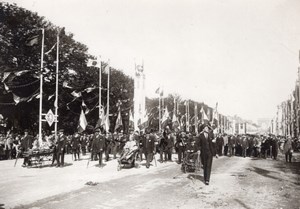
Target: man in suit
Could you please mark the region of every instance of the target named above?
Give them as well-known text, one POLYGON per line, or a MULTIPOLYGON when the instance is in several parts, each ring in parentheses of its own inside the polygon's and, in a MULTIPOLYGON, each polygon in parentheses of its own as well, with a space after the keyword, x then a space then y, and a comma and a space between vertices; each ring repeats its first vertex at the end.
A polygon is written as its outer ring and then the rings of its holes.
MULTIPOLYGON (((30 150, 28 149, 32 149, 33 145, 34 137, 28 134, 28 130, 27 129, 24 131, 24 135, 21 141, 21 150, 22 152, 26 152, 30 150)), ((31 163, 30 162, 29 157, 25 156, 27 157, 24 157, 24 161, 22 166, 24 167, 28 165, 29 167, 31 163)))
POLYGON ((76 162, 77 158, 76 158, 78 155, 78 159, 79 161, 80 147, 80 137, 78 133, 75 133, 72 138, 71 147, 72 145, 72 154, 74 154, 75 160, 76 162))
POLYGON ((93 155, 97 155, 99 160, 99 165, 102 166, 102 159, 103 151, 105 151, 105 137, 100 133, 100 129, 97 129, 96 128, 95 133, 93 137, 92 147, 92 151, 93 155))
POLYGON ((206 185, 209 185, 212 164, 213 158, 216 154, 215 151, 215 147, 212 140, 213 139, 213 135, 211 134, 209 129, 209 125, 206 124, 204 127, 203 131, 199 134, 197 142, 198 143, 197 148, 198 146, 198 155, 200 152, 201 160, 203 165, 204 173, 204 181, 206 185))
POLYGON ((146 168, 149 168, 150 167, 150 163, 153 159, 153 155, 155 152, 155 136, 153 132, 154 132, 151 128, 150 133, 147 134, 146 139, 145 147, 146 155, 146 168))
POLYGON ((57 151, 57 166, 55 167, 62 167, 64 166, 64 162, 65 148, 67 140, 66 136, 64 135, 64 131, 65 130, 61 129, 60 128, 59 133, 57 140, 56 153, 57 151))

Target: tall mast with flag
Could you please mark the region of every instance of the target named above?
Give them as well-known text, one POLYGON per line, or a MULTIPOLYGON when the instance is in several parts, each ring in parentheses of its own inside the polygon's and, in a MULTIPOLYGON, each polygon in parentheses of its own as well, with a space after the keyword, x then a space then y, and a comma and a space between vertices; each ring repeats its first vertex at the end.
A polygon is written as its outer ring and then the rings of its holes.
POLYGON ((39 100, 40 98, 39 105, 39 139, 41 142, 42 138, 42 103, 43 87, 43 65, 44 59, 43 61, 44 57, 44 28, 40 29, 42 30, 42 38, 41 55, 41 64, 40 81, 40 93, 39 100))
POLYGON ((56 88, 55 95, 56 93, 55 101, 55 105, 54 103, 55 109, 55 123, 54 125, 55 137, 57 137, 57 133, 58 117, 58 81, 59 77, 58 79, 59 69, 59 38, 61 29, 59 29, 57 35, 57 42, 56 47, 57 45, 56 56, 56 88))
POLYGON ((163 94, 162 88, 160 87, 154 92, 159 95, 159 104, 158 102, 159 116, 158 120, 159 122, 159 132, 161 132, 161 120, 162 116, 161 118, 162 114, 161 99, 161 98, 163 94))
POLYGON ((135 68, 134 87, 134 129, 137 130, 139 129, 139 123, 141 123, 145 116, 145 102, 146 98, 145 93, 145 81, 144 64, 140 65, 136 65, 135 63, 135 68))
POLYGON ((197 103, 195 102, 194 114, 195 120, 195 133, 198 134, 198 116, 197 103))
POLYGON ((110 68, 109 63, 110 65, 110 61, 109 59, 106 67, 105 70, 106 71, 108 75, 107 86, 107 110, 105 125, 106 129, 105 127, 107 134, 109 130, 109 99, 110 83, 110 68))

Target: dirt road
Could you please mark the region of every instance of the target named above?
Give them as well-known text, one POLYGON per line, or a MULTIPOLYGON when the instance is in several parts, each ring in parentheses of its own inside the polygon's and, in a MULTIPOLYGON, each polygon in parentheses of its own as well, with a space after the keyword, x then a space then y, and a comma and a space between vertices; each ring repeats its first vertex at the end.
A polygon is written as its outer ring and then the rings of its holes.
MULTIPOLYGON (((86 185, 82 187, 65 193, 59 192, 55 195, 48 195, 47 197, 39 199, 29 204, 18 204, 17 208, 47 209, 60 208, 72 209, 77 208, 83 209, 88 208, 152 208, 235 208, 257 209, 262 208, 273 209, 275 208, 300 209, 300 156, 296 163, 287 164, 281 159, 277 161, 270 159, 261 159, 234 157, 221 157, 218 159, 214 159, 210 186, 203 185, 202 172, 190 173, 185 174, 181 172, 180 165, 174 162, 158 163, 158 167, 151 167, 147 170, 143 164, 140 169, 124 169, 117 173, 118 177, 101 181, 101 174, 98 178, 91 178, 95 186, 86 185)), ((113 177, 117 171, 115 170, 110 172, 113 177)), ((59 185, 63 188, 65 185, 59 185)))

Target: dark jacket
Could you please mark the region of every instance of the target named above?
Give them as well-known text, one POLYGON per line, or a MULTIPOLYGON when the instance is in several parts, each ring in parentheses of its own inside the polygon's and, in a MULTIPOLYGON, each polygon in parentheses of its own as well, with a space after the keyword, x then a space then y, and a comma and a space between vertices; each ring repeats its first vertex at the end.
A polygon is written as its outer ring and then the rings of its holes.
POLYGON ((106 141, 104 136, 100 135, 94 135, 92 143, 92 152, 95 153, 99 153, 100 151, 104 151, 105 147, 105 141, 106 141))
POLYGON ((200 150, 201 154, 201 156, 205 156, 210 155, 214 156, 216 154, 215 147, 212 142, 212 135, 208 134, 208 135, 207 139, 204 134, 205 133, 201 133, 198 137, 198 140, 196 142, 197 149, 200 150))
POLYGON ((21 147, 22 151, 27 151, 28 149, 32 149, 34 140, 34 137, 30 135, 28 135, 22 139, 21 143, 21 147))
POLYGON ((146 144, 145 151, 148 153, 153 153, 155 149, 155 136, 153 134, 149 134, 146 138, 146 142, 145 146, 146 144))
POLYGON ((64 151, 67 141, 67 139, 65 135, 59 135, 57 141, 57 145, 56 149, 58 153, 62 153, 64 151))

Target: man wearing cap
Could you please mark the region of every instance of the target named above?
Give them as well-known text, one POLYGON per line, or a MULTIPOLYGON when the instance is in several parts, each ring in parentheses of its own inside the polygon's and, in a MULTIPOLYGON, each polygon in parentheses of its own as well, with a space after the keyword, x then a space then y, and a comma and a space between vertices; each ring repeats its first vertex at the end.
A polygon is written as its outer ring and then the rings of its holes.
MULTIPOLYGON (((26 152, 30 149, 32 149, 33 145, 34 137, 28 134, 28 131, 29 130, 25 129, 23 138, 21 140, 21 150, 22 152, 26 152)), ((24 157, 23 165, 22 166, 24 167, 28 165, 30 165, 29 157, 24 157)))
POLYGON ((74 154, 75 160, 76 162, 77 158, 76 158, 77 156, 79 161, 80 157, 79 159, 80 149, 80 137, 78 133, 75 133, 72 138, 71 144, 72 150, 72 154, 74 154))
POLYGON ((150 163, 153 159, 153 154, 155 154, 155 135, 152 133, 155 132, 151 129, 146 136, 145 150, 146 152, 146 168, 149 168, 150 167, 150 163))
POLYGON ((59 132, 56 144, 57 144, 56 148, 57 158, 57 166, 55 167, 62 167, 64 166, 64 162, 65 148, 67 139, 65 135, 64 134, 64 130, 62 129, 60 129, 59 132))
POLYGON ((178 163, 179 165, 182 161, 182 157, 184 157, 185 147, 186 142, 187 144, 187 137, 185 132, 183 131, 182 130, 181 134, 178 135, 176 144, 178 156, 178 163))
POLYGON ((105 146, 105 137, 101 134, 100 129, 96 129, 93 138, 92 152, 93 154, 98 156, 99 161, 99 165, 102 166, 102 157, 105 146))
POLYGON ((213 158, 216 154, 215 151, 215 147, 212 141, 213 137, 211 133, 209 131, 209 126, 207 125, 205 125, 203 131, 199 134, 198 138, 197 143, 198 154, 201 153, 201 160, 203 165, 204 173, 204 181, 206 185, 209 185, 212 164, 213 158))

